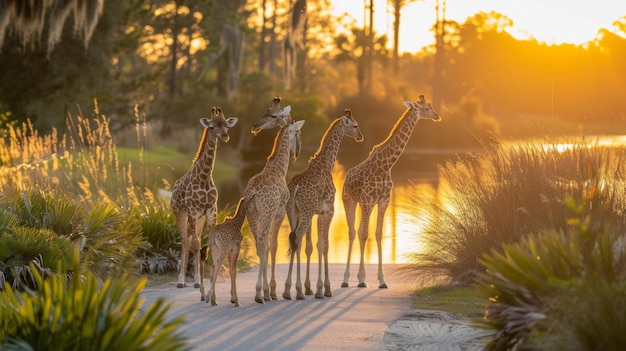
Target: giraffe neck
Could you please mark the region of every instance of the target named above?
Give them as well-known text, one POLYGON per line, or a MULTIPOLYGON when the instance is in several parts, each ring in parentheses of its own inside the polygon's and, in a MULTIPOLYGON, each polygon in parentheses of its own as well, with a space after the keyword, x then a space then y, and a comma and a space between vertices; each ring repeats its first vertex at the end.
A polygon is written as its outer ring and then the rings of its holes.
POLYGON ((216 156, 217 148, 217 138, 207 138, 203 147, 202 153, 198 155, 192 166, 192 173, 194 174, 194 178, 207 179, 211 178, 216 156))
POLYGON ((268 158, 265 166, 263 171, 268 172, 279 174, 286 176, 288 169, 289 164, 290 148, 290 139, 289 135, 286 131, 289 126, 286 126, 281 128, 275 139, 274 146, 272 152, 268 158))
POLYGON ((243 225, 249 203, 251 198, 241 198, 235 213, 232 217, 229 218, 237 228, 241 228, 243 225))
POLYGON ((314 155, 309 159, 309 168, 313 168, 330 172, 333 170, 339 147, 345 133, 342 124, 341 119, 336 119, 327 130, 321 141, 320 146, 314 155))
POLYGON ((407 109, 398 120, 386 139, 374 147, 370 155, 370 159, 375 159, 378 166, 388 171, 393 167, 401 155, 405 148, 419 118, 417 113, 418 112, 412 109, 407 109))

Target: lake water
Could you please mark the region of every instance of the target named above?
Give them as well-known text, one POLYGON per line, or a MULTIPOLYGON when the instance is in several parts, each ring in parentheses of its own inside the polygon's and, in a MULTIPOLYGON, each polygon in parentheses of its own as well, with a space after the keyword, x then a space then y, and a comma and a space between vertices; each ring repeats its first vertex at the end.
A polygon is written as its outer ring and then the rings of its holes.
MULTIPOLYGON (((423 217, 416 215, 416 206, 411 203, 411 196, 417 192, 430 191, 436 189, 436 173, 432 172, 421 174, 396 174, 392 172, 394 184, 390 203, 386 211, 382 239, 383 263, 409 263, 407 255, 420 252, 420 235, 425 225, 423 217)), ((341 199, 342 188, 344 179, 344 169, 339 165, 335 167, 334 180, 337 191, 335 198, 335 211, 329 232, 329 250, 328 257, 329 263, 346 263, 349 243, 348 231, 344 208, 341 199)), ((376 217, 376 208, 370 217, 369 236, 365 250, 365 263, 378 263, 377 246, 375 235, 376 217)), ((278 241, 277 262, 282 263, 289 263, 289 257, 287 256, 289 228, 288 220, 285 218, 280 229, 278 241)), ((312 234, 313 252, 311 262, 318 262, 318 254, 316 249, 317 237, 317 216, 313 216, 312 234)), ((357 234, 353 243, 351 263, 358 263, 360 259, 360 245, 357 234)), ((249 254, 253 260, 257 260, 254 242, 252 238, 245 243, 249 249, 249 254)), ((303 238, 301 253, 302 263, 306 262, 306 256, 304 252, 305 239, 303 238)), ((361 215, 357 212, 356 224, 358 229, 361 215)))
MULTIPOLYGON (((383 263, 411 263, 407 255, 421 253, 420 237, 427 225, 426 221, 429 216, 423 215, 425 210, 414 203, 415 194, 429 193, 436 197, 441 197, 445 189, 440 189, 437 182, 436 164, 441 164, 447 160, 454 159, 462 153, 456 152, 445 154, 435 150, 423 150, 419 152, 405 152, 400 160, 405 164, 397 164, 392 171, 394 182, 391 200, 386 212, 383 228, 382 248, 383 252, 383 263), (432 165, 418 171, 406 172, 407 168, 413 170, 417 164, 432 165)), ((347 225, 341 197, 345 169, 340 165, 336 165, 333 176, 336 188, 335 211, 329 232, 329 250, 328 257, 329 263, 346 263, 349 242, 347 225)), ((370 217, 369 236, 365 250, 365 263, 377 263, 377 245, 375 237, 376 208, 370 217)), ((626 147, 626 135, 586 137, 586 142, 609 147, 626 147)), ((286 217, 279 233, 279 245, 276 260, 280 263, 289 263, 287 255, 289 227, 286 217)), ((313 219, 312 235, 314 251, 311 257, 313 263, 318 261, 316 246, 317 238, 316 215, 313 219)), ((351 263, 358 263, 360 259, 360 244, 357 236, 353 243, 351 263)), ((560 151, 573 147, 573 143, 545 143, 545 148, 555 148, 560 151)), ((254 261, 257 257, 254 242, 252 238, 246 244, 249 248, 249 255, 254 261)), ((357 229, 361 219, 357 211, 356 225, 357 229)), ((517 145, 517 141, 509 141, 503 145, 517 145)), ((301 259, 305 262, 304 249, 301 249, 301 259)), ((580 139, 572 138, 574 144, 580 139)))

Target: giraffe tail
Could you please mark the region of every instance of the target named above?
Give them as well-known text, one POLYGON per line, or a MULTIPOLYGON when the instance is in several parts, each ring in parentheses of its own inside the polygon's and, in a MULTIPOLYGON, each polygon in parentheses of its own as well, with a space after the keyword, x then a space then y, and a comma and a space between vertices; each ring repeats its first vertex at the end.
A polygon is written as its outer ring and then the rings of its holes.
POLYGON ((295 232, 293 230, 289 235, 289 242, 288 255, 290 255, 295 252, 298 248, 297 242, 296 239, 297 237, 295 232))

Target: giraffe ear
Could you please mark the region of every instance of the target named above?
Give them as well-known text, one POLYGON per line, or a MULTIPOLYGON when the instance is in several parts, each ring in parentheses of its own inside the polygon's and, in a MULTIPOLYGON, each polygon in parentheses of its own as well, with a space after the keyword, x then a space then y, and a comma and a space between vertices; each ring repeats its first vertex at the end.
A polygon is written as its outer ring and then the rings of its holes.
POLYGON ((352 114, 350 109, 346 108, 344 111, 344 116, 349 117, 347 118, 352 118, 352 114))
POLYGON ((413 106, 413 103, 409 101, 406 101, 403 103, 405 107, 410 108, 414 107, 413 106))
POLYGON ((419 96, 420 100, 421 103, 425 103, 426 102, 425 99, 424 95, 421 95, 419 96))
POLYGON ((201 125, 206 128, 208 128, 212 126, 210 119, 206 118, 200 118, 199 120, 201 125))
POLYGON ((238 118, 235 117, 231 117, 227 119, 227 124, 229 128, 231 128, 236 125, 237 121, 238 123, 238 118))
POLYGON ((282 115, 289 115, 291 110, 291 106, 289 105, 285 107, 282 111, 282 115))
POLYGON ((302 120, 295 122, 292 124, 295 129, 297 130, 301 129, 305 122, 305 120, 302 120))

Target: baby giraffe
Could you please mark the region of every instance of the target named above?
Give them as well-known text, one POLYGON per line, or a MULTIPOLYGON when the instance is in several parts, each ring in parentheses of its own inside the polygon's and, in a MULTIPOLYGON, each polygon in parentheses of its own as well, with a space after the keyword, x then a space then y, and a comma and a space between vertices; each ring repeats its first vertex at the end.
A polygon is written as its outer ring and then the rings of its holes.
POLYGON ((201 301, 209 302, 210 295, 212 305, 217 305, 215 290, 215 285, 218 273, 227 255, 229 258, 229 267, 231 282, 231 302, 236 306, 240 306, 236 290, 236 285, 237 263, 243 237, 241 230, 246 214, 249 202, 254 197, 254 193, 250 198, 241 198, 238 204, 235 214, 231 217, 226 218, 222 223, 218 224, 211 229, 208 238, 207 245, 203 246, 201 250, 201 255, 203 263, 200 267, 200 282, 201 301), (204 276, 204 262, 208 258, 209 250, 212 258, 212 265, 209 274, 209 280, 208 293, 205 295, 203 280, 204 276))

